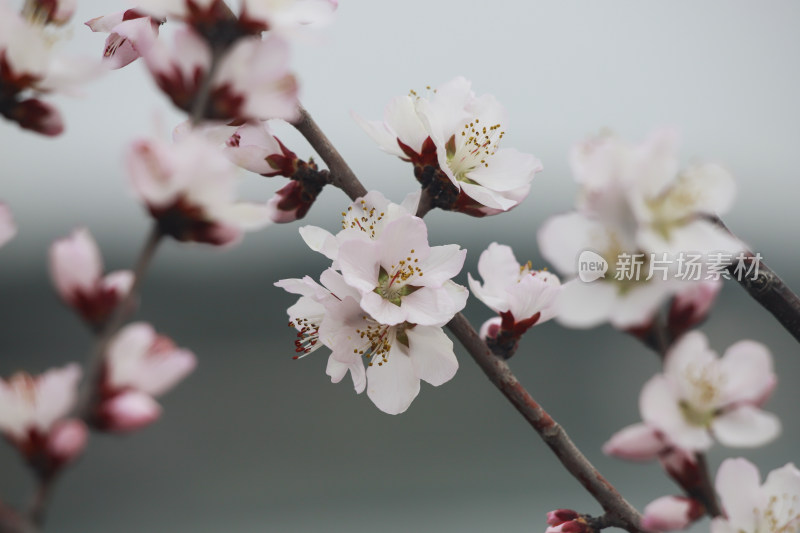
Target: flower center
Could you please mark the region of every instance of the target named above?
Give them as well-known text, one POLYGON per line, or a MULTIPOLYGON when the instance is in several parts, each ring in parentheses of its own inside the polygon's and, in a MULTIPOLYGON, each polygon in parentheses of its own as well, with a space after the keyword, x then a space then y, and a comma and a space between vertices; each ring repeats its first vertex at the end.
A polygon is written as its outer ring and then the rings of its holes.
POLYGON ((466 123, 459 135, 453 135, 445 146, 447 153, 447 163, 451 170, 459 181, 472 181, 466 176, 469 172, 481 165, 488 168, 490 159, 495 153, 504 134, 500 124, 488 126, 481 126, 479 118, 475 118, 472 122, 466 123))
POLYGON ((362 328, 357 328, 356 331, 363 344, 359 347, 353 348, 353 353, 363 356, 368 360, 368 366, 372 366, 376 361, 379 367, 388 362, 388 357, 391 347, 390 333, 391 326, 376 323, 370 318, 363 314, 362 318, 365 322, 366 326, 362 328))
POLYGON ((379 272, 378 286, 373 290, 375 292, 395 305, 400 306, 402 297, 412 293, 420 288, 412 285, 408 283, 418 276, 423 276, 423 271, 418 265, 418 258, 414 257, 415 250, 411 249, 408 256, 404 259, 399 260, 397 265, 391 265, 388 270, 381 266, 379 272))
POLYGON ((800 528, 800 495, 785 493, 779 496, 771 495, 768 503, 763 515, 759 521, 759 525, 757 529, 759 533, 796 533, 800 528))
POLYGON ((385 212, 379 211, 374 207, 368 206, 365 200, 361 199, 359 205, 354 209, 352 205, 347 208, 347 211, 342 212, 342 229, 357 229, 368 234, 371 239, 376 239, 376 227, 380 221, 384 218, 385 212))
POLYGON ((688 365, 684 371, 684 378, 689 387, 687 392, 688 397, 680 402, 680 409, 686 420, 693 425, 707 427, 716 415, 721 394, 721 389, 725 381, 725 376, 716 371, 711 365, 688 365))

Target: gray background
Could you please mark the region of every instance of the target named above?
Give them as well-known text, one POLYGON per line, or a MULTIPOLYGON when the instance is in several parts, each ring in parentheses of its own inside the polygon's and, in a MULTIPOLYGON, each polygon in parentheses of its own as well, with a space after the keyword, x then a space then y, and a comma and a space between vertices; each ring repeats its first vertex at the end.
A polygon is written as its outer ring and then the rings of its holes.
MULTIPOLYGON (((130 437, 94 436, 84 457, 60 482, 51 505, 50 532, 385 531, 543 531, 545 511, 563 506, 594 514, 600 511, 462 351, 456 379, 439 389, 426 386, 406 414, 386 416, 346 384, 329 384, 322 352, 299 362, 291 361, 293 336, 283 312, 294 299, 271 285, 278 278, 318 274, 327 265, 304 247, 292 223, 248 236, 241 246, 225 251, 166 243, 147 276, 140 316, 197 353, 201 362, 193 376, 163 399, 163 420, 130 437)), ((800 5, 793 1, 532 2, 422 1, 385 2, 355 0, 342 2, 337 21, 318 46, 297 45, 293 54, 305 104, 369 188, 378 188, 397 201, 416 186, 408 166, 381 153, 348 117, 351 109, 377 119, 390 97, 465 74, 478 92, 493 92, 511 113, 504 144, 535 153, 546 165, 522 208, 484 221, 435 211, 428 220, 433 243, 457 242, 470 249, 465 270, 473 272, 481 250, 493 240, 513 245, 519 258, 544 266, 535 245, 535 230, 546 217, 570 208, 576 190, 565 161, 570 144, 606 126, 636 140, 660 124, 677 126, 683 133, 682 157, 723 162, 738 178, 740 196, 726 221, 794 287, 800 287, 797 244, 800 119, 799 33, 800 5)), ((12 206, 21 232, 0 254, 0 376, 22 368, 35 372, 86 357, 91 337, 52 294, 45 259, 50 241, 86 224, 100 241, 110 269, 131 265, 148 224, 129 192, 121 156, 130 139, 153 133, 166 134, 179 119, 137 63, 89 85, 83 99, 56 98, 67 122, 67 133, 54 141, 22 132, 7 122, 0 123, 1 198, 12 206)), ((636 404, 641 384, 659 368, 655 357, 633 340, 606 328, 574 332, 549 323, 529 333, 512 364, 520 379, 563 425, 595 464, 639 507, 674 490, 655 465, 626 464, 603 456, 599 447, 616 430, 639 419, 636 404)), ((742 337, 760 340, 772 350, 781 382, 768 407, 780 415, 786 428, 779 441, 755 451, 715 448, 710 457, 714 467, 726 456, 747 456, 767 471, 797 458, 800 430, 797 417, 800 351, 792 338, 734 284, 728 284, 705 330, 719 352, 742 337)), ((0 498, 11 503, 25 502, 32 484, 9 445, 0 449, 0 498)), ((345 196, 329 189, 306 221, 335 230, 345 196)), ((72 49, 99 55, 104 38, 74 23, 72 49)), ((244 195, 266 200, 284 181, 247 176, 244 195)), ((104 0, 83 0, 76 21, 131 6, 104 0)), ((290 128, 280 128, 281 137, 301 155, 312 154, 290 128)), ((466 311, 476 326, 491 315, 473 298, 466 311)))

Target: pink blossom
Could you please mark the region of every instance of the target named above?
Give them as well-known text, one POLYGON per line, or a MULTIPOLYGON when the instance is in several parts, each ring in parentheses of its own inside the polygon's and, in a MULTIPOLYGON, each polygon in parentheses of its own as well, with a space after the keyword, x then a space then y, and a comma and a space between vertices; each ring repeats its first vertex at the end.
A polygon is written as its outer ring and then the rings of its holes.
POLYGON ((269 224, 269 208, 262 204, 235 201, 235 191, 238 180, 236 167, 225 157, 219 146, 206 139, 199 133, 186 136, 173 143, 156 140, 141 140, 134 143, 128 153, 127 164, 133 187, 152 215, 158 222, 162 232, 181 241, 193 241, 219 245, 233 243, 240 239, 243 231, 259 229, 269 224))
POLYGON ((77 386, 81 376, 81 369, 76 363, 61 368, 51 369, 37 377, 24 373, 19 373, 6 380, 0 379, 0 430, 20 451, 31 465, 45 475, 51 473, 80 454, 86 442, 85 429, 80 421, 65 419, 77 403, 77 386))
MULTIPOLYGON (((297 82, 289 70, 289 53, 287 43, 276 37, 250 37, 238 40, 220 60, 220 64, 214 73, 203 118, 211 120, 264 120, 273 118, 292 120, 298 116, 297 82)), ((191 113, 197 99, 201 97, 201 86, 211 67, 212 55, 208 43, 190 27, 181 27, 175 34, 172 48, 168 47, 163 40, 157 40, 142 54, 152 76, 161 90, 166 93, 177 107, 191 113)))
POLYGON ((113 68, 122 68, 139 58, 142 54, 142 50, 148 50, 158 35, 158 29, 161 21, 151 18, 146 14, 135 9, 123 11, 91 19, 85 23, 93 32, 103 32, 109 34, 104 47, 103 57, 110 62, 113 68))
POLYGON ((333 261, 333 268, 338 269, 339 265, 338 260, 339 248, 343 242, 350 240, 361 240, 366 242, 379 238, 387 224, 402 216, 415 215, 419 200, 419 193, 414 193, 407 196, 400 205, 390 201, 377 191, 369 191, 364 197, 356 199, 342 214, 341 230, 334 235, 322 228, 315 226, 304 226, 299 229, 301 236, 307 245, 313 250, 321 253, 333 261))
POLYGON ((283 280, 275 284, 290 292, 303 295, 289 310, 291 325, 298 329, 297 351, 302 357, 324 345, 331 349, 326 372, 334 382, 340 382, 349 371, 357 392, 367 391, 367 395, 381 411, 391 414, 398 414, 406 411, 419 392, 421 379, 435 386, 443 385, 454 376, 458 367, 452 343, 440 327, 417 325, 412 323, 386 324, 372 317, 362 309, 358 302, 361 296, 357 290, 347 284, 344 278, 332 269, 327 269, 320 278, 323 285, 316 284, 309 277, 302 280, 283 280))
POLYGON ((664 496, 653 501, 645 507, 641 524, 642 529, 653 531, 670 531, 684 529, 700 518, 705 514, 705 508, 699 501, 690 498, 679 496, 664 496))
POLYGON ((106 356, 98 403, 95 407, 94 423, 100 428, 113 431, 129 431, 146 425, 158 418, 161 409, 152 399, 165 393, 192 372, 196 365, 196 358, 192 352, 179 348, 167 337, 157 334, 150 324, 139 322, 124 327, 111 341, 106 356))
POLYGON ((347 240, 339 246, 338 261, 345 281, 360 293, 360 306, 379 322, 390 325, 406 322, 429 326, 442 326, 465 306, 468 292, 464 288, 449 280, 460 272, 467 253, 456 245, 429 247, 427 236, 427 228, 423 220, 411 215, 405 215, 387 224, 380 236, 373 241, 364 241, 360 239, 347 240))
POLYGON ((663 374, 656 375, 645 384, 640 397, 640 410, 645 423, 663 434, 669 441, 686 450, 707 450, 713 443, 712 436, 727 446, 753 447, 762 445, 776 438, 780 431, 780 423, 776 416, 761 410, 760 405, 766 400, 776 384, 770 353, 765 346, 753 341, 745 340, 732 345, 720 359, 709 347, 707 337, 697 330, 685 335, 674 344, 666 356, 663 374))
MULTIPOLYGON (((55 107, 39 98, 41 94, 56 92, 75 95, 77 87, 100 74, 104 70, 97 62, 65 55, 55 52, 53 36, 42 25, 43 19, 26 20, 4 2, 0 4, 0 88, 4 96, 0 105, 0 115, 18 123, 22 128, 51 136, 60 134, 64 128, 62 118, 55 107)), ((61 7, 67 8, 69 3, 46 4, 57 10, 61 7)), ((34 4, 35 9, 44 9, 45 4, 34 4)))
POLYGON ((542 270, 533 270, 530 264, 521 265, 516 259, 510 247, 492 242, 481 255, 477 266, 483 280, 482 285, 468 274, 469 285, 473 295, 501 316, 501 336, 504 330, 509 337, 518 338, 533 325, 542 323, 552 318, 555 314, 555 304, 562 287, 557 276, 542 270))
POLYGON ((770 472, 762 485, 758 469, 744 458, 725 459, 717 473, 715 486, 724 510, 724 516, 714 518, 711 523, 711 533, 790 533, 800 529, 800 471, 791 463, 770 472))
POLYGON ((430 96, 421 96, 414 92, 406 96, 395 98, 387 107, 383 121, 367 121, 354 114, 356 120, 381 149, 414 164, 416 177, 422 186, 436 192, 436 207, 460 211, 473 216, 495 215, 515 207, 527 196, 534 174, 542 169, 540 162, 533 156, 510 149, 498 148, 504 133, 505 109, 490 95, 476 96, 469 81, 459 77, 436 88, 430 96))
POLYGON ((101 327, 121 301, 125 298, 133 282, 133 273, 129 271, 116 271, 104 276, 102 260, 98 247, 88 230, 82 228, 75 231, 68 237, 55 241, 50 247, 50 268, 51 278, 61 299, 76 310, 86 322, 96 328, 101 327))

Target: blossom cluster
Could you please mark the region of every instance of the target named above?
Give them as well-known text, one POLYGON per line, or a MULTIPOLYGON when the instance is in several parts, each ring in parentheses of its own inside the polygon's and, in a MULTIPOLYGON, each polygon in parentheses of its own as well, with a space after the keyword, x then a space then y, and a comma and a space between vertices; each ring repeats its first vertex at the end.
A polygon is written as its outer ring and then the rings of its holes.
POLYGON ((708 218, 728 211, 735 197, 735 185, 729 173, 718 164, 696 164, 680 171, 676 153, 677 137, 672 130, 658 130, 641 144, 631 144, 614 135, 603 134, 576 146, 571 153, 572 172, 580 188, 576 211, 551 218, 539 229, 538 239, 542 254, 562 273, 569 276, 577 274, 581 252, 591 250, 605 261, 611 271, 604 278, 585 283, 574 283, 565 288, 559 308, 559 321, 570 327, 591 327, 607 321, 621 329, 640 327, 650 322, 661 304, 671 297, 684 291, 694 291, 692 284, 659 275, 646 280, 616 275, 617 259, 622 255, 642 257, 645 261, 653 254, 666 258, 668 263, 678 264, 675 258, 683 253, 725 253, 729 257, 743 250, 743 244, 708 218))
POLYGON ((297 329, 296 351, 301 358, 323 345, 331 349, 326 372, 337 383, 349 372, 357 392, 367 391, 367 395, 379 409, 392 415, 405 412, 419 392, 421 379, 436 387, 450 380, 458 368, 452 342, 440 328, 466 305, 467 290, 451 280, 462 268, 467 253, 456 245, 429 246, 426 224, 414 214, 418 197, 408 198, 404 205, 391 203, 379 193, 372 192, 351 204, 343 214, 342 229, 334 235, 321 228, 308 225, 300 230, 307 244, 330 259, 333 265, 320 276, 321 286, 310 278, 281 280, 276 285, 302 297, 289 309, 290 325, 297 329))

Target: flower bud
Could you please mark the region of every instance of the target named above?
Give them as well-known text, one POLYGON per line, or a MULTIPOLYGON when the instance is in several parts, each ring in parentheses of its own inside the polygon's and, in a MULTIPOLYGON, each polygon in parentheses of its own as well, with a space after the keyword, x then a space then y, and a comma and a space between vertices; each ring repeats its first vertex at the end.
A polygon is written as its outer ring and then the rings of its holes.
POLYGON ((113 397, 101 403, 94 423, 101 429, 113 432, 127 432, 137 430, 150 424, 159 418, 161 413, 161 407, 152 397, 144 393, 136 391, 129 391, 113 397))
POLYGON ((705 514, 705 508, 701 503, 693 499, 681 496, 664 496, 653 501, 645 507, 641 524, 641 528, 651 531, 668 531, 684 529, 705 514))

